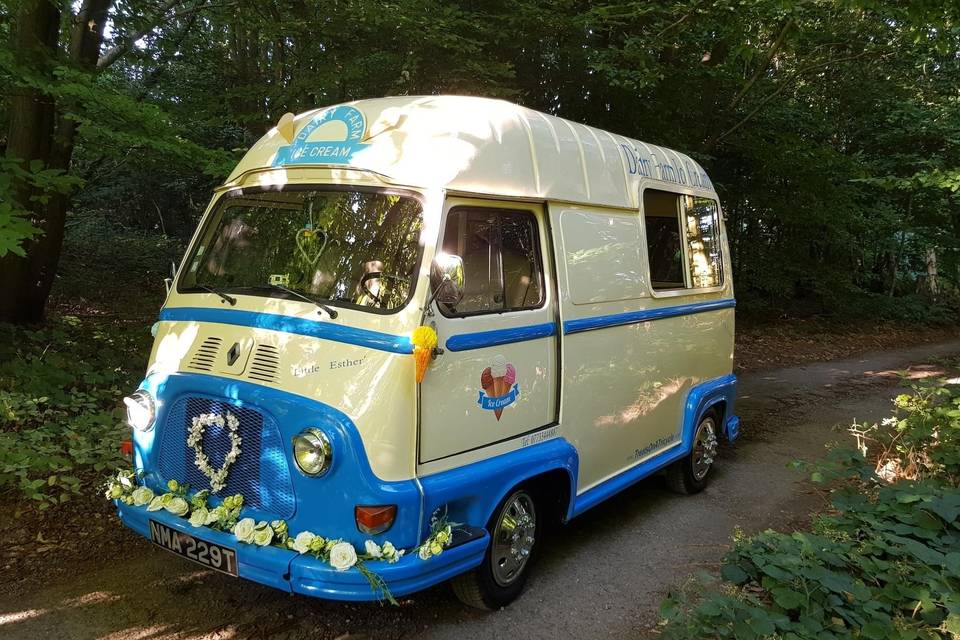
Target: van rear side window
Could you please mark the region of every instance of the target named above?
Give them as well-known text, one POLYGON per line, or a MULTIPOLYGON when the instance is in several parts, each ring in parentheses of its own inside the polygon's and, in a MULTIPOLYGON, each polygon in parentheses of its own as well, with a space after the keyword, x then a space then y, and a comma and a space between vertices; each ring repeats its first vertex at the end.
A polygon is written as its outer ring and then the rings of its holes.
POLYGON ((443 239, 443 252, 462 257, 464 268, 464 297, 455 309, 444 309, 445 314, 458 316, 536 308, 543 305, 543 279, 536 219, 530 212, 495 209, 461 207, 452 210, 448 213, 443 239))
POLYGON ((722 285, 722 265, 718 208, 713 199, 648 189, 643 192, 643 211, 652 288, 656 290, 695 289, 715 287, 722 285))

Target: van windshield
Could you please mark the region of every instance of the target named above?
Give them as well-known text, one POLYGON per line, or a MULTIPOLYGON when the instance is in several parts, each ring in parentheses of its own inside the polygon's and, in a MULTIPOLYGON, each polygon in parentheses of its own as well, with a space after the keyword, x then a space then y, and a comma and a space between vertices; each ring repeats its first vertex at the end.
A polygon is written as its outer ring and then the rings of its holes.
POLYGON ((421 205, 415 198, 373 191, 293 189, 223 196, 188 262, 188 268, 177 288, 182 292, 207 290, 274 297, 297 297, 291 292, 337 305, 386 312, 404 307, 413 292, 420 255, 421 205))

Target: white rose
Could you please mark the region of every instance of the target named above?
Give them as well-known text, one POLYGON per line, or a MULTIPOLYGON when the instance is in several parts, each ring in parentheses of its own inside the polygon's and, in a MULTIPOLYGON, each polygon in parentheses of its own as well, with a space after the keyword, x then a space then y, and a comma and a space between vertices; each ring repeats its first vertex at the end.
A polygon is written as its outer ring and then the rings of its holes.
POLYGON ((203 525, 210 525, 217 522, 221 517, 223 513, 223 510, 221 505, 206 513, 203 525))
POLYGON ((161 495, 153 498, 147 507, 147 511, 157 511, 163 508, 164 506, 161 495))
POLYGON ((209 517, 209 513, 207 509, 202 507, 192 512, 189 519, 190 524, 195 527, 200 527, 207 524, 207 518, 209 517))
POLYGON ((390 563, 396 563, 403 555, 405 551, 401 550, 398 551, 392 543, 386 540, 382 547, 382 557, 390 563))
POLYGON ((154 499, 154 493, 150 488, 143 486, 133 489, 132 495, 133 501, 135 506, 143 506, 148 504, 154 499))
POLYGON ((432 556, 430 549, 428 545, 424 545, 419 548, 418 555, 421 560, 427 560, 432 556))
POLYGON ((234 526, 233 532, 239 542, 252 543, 254 531, 256 527, 255 519, 247 517, 242 519, 234 526))
POLYGON ((171 513, 178 516, 185 516, 189 510, 189 503, 184 499, 180 497, 173 497, 168 503, 164 505, 164 508, 171 513))
POLYGON ((345 571, 356 564, 358 558, 355 550, 352 544, 348 542, 339 542, 334 545, 330 551, 330 557, 329 561, 330 565, 338 571, 345 571))
POLYGON ((274 531, 270 525, 265 522, 262 522, 258 524, 253 533, 253 542, 259 546, 266 546, 270 544, 274 535, 274 531))
POLYGON ((372 540, 365 540, 365 546, 366 554, 374 558, 382 558, 383 552, 380 546, 372 540))
POLYGON ((305 554, 309 552, 311 543, 316 537, 316 535, 309 531, 304 531, 297 534, 293 541, 292 548, 300 554, 305 554))

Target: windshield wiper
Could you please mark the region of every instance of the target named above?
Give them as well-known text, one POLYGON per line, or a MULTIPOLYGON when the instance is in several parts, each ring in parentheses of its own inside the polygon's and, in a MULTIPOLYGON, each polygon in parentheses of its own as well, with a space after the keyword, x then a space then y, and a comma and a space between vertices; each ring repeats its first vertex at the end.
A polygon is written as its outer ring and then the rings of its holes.
POLYGON ((327 313, 330 319, 337 319, 338 313, 334 308, 319 301, 309 297, 301 293, 278 284, 272 283, 267 283, 266 287, 282 291, 299 299, 313 304, 327 313))
POLYGON ((235 306, 237 301, 235 297, 229 295, 219 290, 209 286, 197 283, 195 283, 194 287, 214 294, 220 297, 223 301, 228 302, 231 306, 235 306))

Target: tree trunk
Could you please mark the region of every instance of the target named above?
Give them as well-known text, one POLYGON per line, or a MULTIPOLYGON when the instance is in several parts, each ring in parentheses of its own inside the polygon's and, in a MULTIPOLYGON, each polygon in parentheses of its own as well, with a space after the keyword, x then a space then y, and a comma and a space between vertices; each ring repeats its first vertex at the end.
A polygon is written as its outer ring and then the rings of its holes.
MULTIPOLYGON (((0 260, 0 320, 21 323, 36 322, 42 319, 43 311, 55 268, 55 259, 52 266, 46 254, 50 238, 45 235, 25 243, 26 257, 20 257, 10 253, 0 260)), ((51 159, 56 118, 56 110, 52 99, 35 89, 21 86, 13 89, 10 102, 7 157, 20 160, 27 166, 33 161, 41 161, 46 167, 51 159)), ((25 0, 17 13, 11 39, 12 48, 22 62, 34 62, 32 72, 41 73, 48 69, 55 55, 60 24, 60 13, 57 4, 46 0, 25 0)), ((33 212, 32 223, 49 234, 45 206, 32 200, 40 194, 30 184, 20 183, 14 186, 14 194, 20 204, 33 212)))
POLYGON ((925 263, 926 261, 928 293, 932 298, 937 298, 939 294, 939 283, 937 261, 937 254, 935 246, 927 248, 925 263))
MULTIPOLYGON (((34 224, 41 229, 43 235, 25 244, 26 254, 23 258, 9 254, 0 260, 0 289, 7 293, 0 298, 0 320, 22 323, 42 321, 61 253, 69 196, 65 194, 51 194, 45 202, 33 200, 39 195, 34 188, 23 186, 17 190, 18 203, 32 211, 34 224)), ((12 99, 7 156, 27 162, 38 160, 47 168, 69 171, 76 135, 76 122, 65 116, 64 105, 55 105, 51 99, 33 90, 20 90, 12 99)), ((26 59, 41 60, 49 66, 57 55, 60 14, 55 4, 45 0, 27 0, 18 15, 12 42, 14 51, 26 59)), ((70 60, 76 67, 91 71, 96 69, 106 17, 112 0, 85 0, 71 25, 70 60)))

